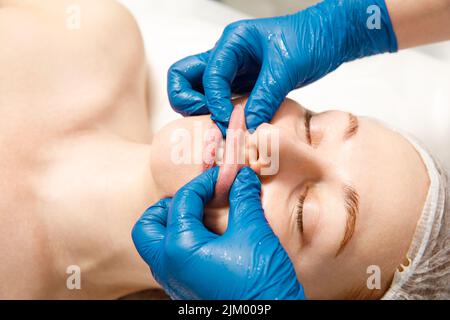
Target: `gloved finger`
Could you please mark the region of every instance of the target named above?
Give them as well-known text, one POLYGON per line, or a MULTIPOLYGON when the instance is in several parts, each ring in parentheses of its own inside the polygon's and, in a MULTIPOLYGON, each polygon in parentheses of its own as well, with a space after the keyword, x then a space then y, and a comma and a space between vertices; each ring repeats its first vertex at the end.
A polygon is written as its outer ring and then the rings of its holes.
POLYGON ((248 66, 239 70, 232 84, 232 94, 244 95, 248 95, 253 89, 259 75, 260 70, 260 66, 258 62, 254 61, 255 62, 251 62, 251 66, 248 66))
POLYGON ((166 230, 167 218, 170 205, 171 199, 167 198, 161 200, 157 203, 146 210, 135 225, 132 231, 132 239, 139 253, 146 263, 152 267, 158 265, 160 260, 164 241, 166 234, 166 230))
POLYGON ((231 188, 229 197, 230 203, 228 230, 233 230, 233 228, 241 228, 254 227, 259 228, 267 225, 267 222, 265 218, 261 203, 261 184, 255 172, 248 167, 244 167, 239 172, 231 188))
POLYGON ((203 91, 202 79, 209 56, 209 52, 199 54, 187 57, 177 62, 171 66, 168 72, 167 89, 170 103, 173 109, 184 116, 209 114, 209 111, 206 105, 206 100, 203 91))
POLYGON ((198 245, 217 237, 218 236, 211 232, 203 225, 203 218, 204 208, 213 196, 216 182, 218 175, 219 167, 214 167, 200 175, 184 186, 177 192, 173 198, 171 207, 169 211, 167 227, 168 229, 168 243, 174 243, 180 239, 180 246, 191 249, 198 245))
POLYGON ((257 81, 248 99, 245 110, 246 114, 247 128, 250 130, 254 130, 261 124, 270 121, 284 100, 289 91, 282 83, 284 80, 284 83, 289 76, 285 72, 272 66, 272 64, 266 60, 263 64, 257 81))
POLYGON ((212 52, 207 66, 204 73, 203 80, 203 84, 207 105, 212 115, 212 120, 214 120, 222 132, 225 137, 233 106, 231 100, 232 94, 231 87, 239 68, 242 63, 242 52, 238 52, 240 47, 235 45, 235 41, 236 34, 226 30, 212 52))

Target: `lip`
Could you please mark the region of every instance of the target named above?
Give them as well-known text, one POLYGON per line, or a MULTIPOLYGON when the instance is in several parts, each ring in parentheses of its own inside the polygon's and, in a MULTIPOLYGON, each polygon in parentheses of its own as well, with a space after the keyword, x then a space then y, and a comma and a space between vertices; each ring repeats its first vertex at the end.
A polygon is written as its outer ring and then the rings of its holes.
MULTIPOLYGON (((227 132, 227 138, 225 141, 225 148, 223 156, 223 160, 221 164, 218 178, 216 184, 214 197, 211 203, 211 207, 225 207, 228 203, 228 195, 235 178, 241 168, 245 165, 244 161, 240 161, 239 155, 242 155, 245 148, 245 136, 247 132, 245 121, 244 105, 237 104, 235 107, 231 115, 229 125, 227 132), (244 138, 244 145, 242 142, 241 138, 244 138)), ((217 126, 215 126, 219 133, 221 138, 221 133, 217 126)), ((216 144, 215 155, 217 155, 217 146, 216 144)), ((212 153, 208 151, 208 155, 211 157, 212 153)), ((207 163, 207 167, 211 165, 211 163, 207 163)), ((209 139, 212 143, 212 138, 209 139)))
POLYGON ((217 162, 218 156, 219 148, 223 141, 222 135, 220 130, 214 122, 212 122, 205 135, 203 143, 202 159, 203 171, 204 172, 215 166, 217 162))

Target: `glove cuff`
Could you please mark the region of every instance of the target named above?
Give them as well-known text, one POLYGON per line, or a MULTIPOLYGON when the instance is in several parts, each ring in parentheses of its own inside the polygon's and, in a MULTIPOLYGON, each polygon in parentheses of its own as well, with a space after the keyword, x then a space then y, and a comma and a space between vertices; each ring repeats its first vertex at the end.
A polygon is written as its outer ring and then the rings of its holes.
POLYGON ((335 19, 344 19, 347 23, 343 46, 346 50, 342 62, 346 62, 365 57, 388 52, 392 53, 398 51, 398 45, 397 40, 389 13, 386 5, 385 0, 329 0, 335 7, 335 19))

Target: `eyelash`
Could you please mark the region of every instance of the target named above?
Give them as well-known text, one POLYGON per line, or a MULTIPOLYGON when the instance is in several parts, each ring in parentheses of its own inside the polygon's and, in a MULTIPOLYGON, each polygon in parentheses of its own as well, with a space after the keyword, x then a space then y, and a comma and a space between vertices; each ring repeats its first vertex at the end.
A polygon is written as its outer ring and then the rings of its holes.
POLYGON ((309 187, 307 187, 303 193, 300 196, 296 205, 296 218, 298 227, 301 233, 303 233, 303 209, 304 203, 306 199, 309 189, 309 187))
MULTIPOLYGON (((303 207, 309 190, 308 186, 303 193, 299 196, 296 206, 296 218, 298 227, 301 233, 303 233, 303 207)), ((311 137, 310 126, 312 115, 310 112, 306 112, 304 119, 304 123, 306 139, 308 144, 312 146, 312 141, 311 137)))
POLYGON ((312 141, 311 136, 310 126, 312 115, 310 112, 307 112, 305 115, 305 122, 304 126, 305 126, 306 137, 308 144, 312 145, 312 141))

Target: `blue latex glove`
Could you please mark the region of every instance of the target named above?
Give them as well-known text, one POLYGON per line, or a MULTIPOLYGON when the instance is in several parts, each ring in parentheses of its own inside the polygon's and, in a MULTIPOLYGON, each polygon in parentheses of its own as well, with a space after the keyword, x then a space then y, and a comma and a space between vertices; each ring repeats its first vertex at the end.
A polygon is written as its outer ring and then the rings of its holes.
POLYGON ((343 63, 359 58, 385 52, 397 52, 397 41, 384 0, 326 0, 321 3, 292 15, 272 18, 238 21, 227 26, 218 42, 213 50, 199 55, 188 57, 174 64, 170 69, 168 75, 168 91, 170 102, 175 110, 185 115, 190 115, 210 113, 223 132, 227 126, 233 107, 230 100, 232 93, 251 93, 246 108, 247 128, 254 129, 261 123, 270 121, 279 106, 290 91, 316 81, 337 68, 343 63), (367 28, 375 21, 374 16, 373 5, 377 5, 380 15, 380 29, 367 28))
POLYGON ((179 190, 172 200, 165 199, 148 209, 134 227, 132 234, 137 250, 150 267, 154 277, 171 297, 177 299, 305 299, 302 285, 298 282, 294 268, 287 254, 265 219, 260 199, 260 183, 255 173, 249 168, 241 169, 230 191, 230 201, 229 222, 227 230, 222 236, 209 232, 203 224, 204 205, 212 198, 218 171, 217 167, 204 173, 179 190))

